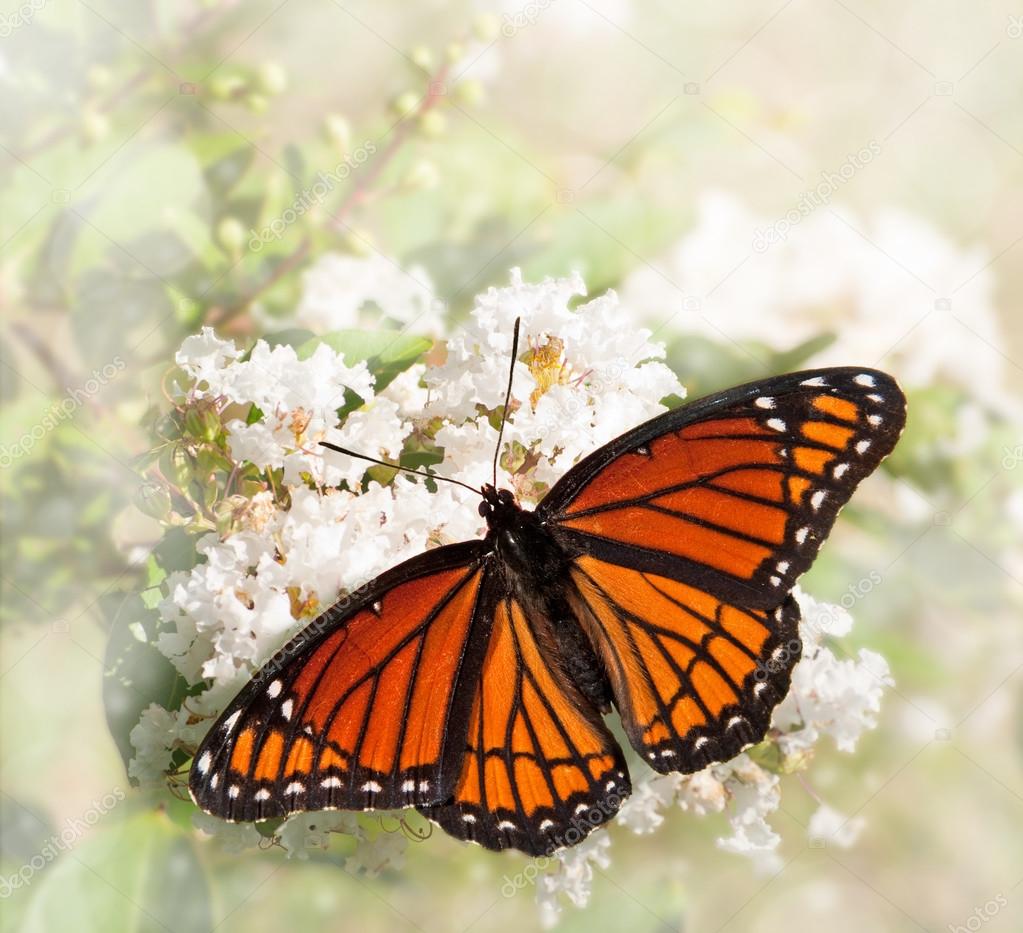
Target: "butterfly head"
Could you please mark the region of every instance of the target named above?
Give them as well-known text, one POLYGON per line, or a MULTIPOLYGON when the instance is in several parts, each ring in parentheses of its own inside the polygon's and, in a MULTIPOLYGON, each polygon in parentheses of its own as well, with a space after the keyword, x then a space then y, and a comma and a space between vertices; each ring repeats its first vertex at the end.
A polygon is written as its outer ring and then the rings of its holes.
POLYGON ((498 489, 490 484, 486 484, 481 487, 482 500, 479 505, 479 514, 487 520, 488 526, 500 528, 506 526, 511 518, 521 510, 516 501, 513 493, 507 489, 498 489))

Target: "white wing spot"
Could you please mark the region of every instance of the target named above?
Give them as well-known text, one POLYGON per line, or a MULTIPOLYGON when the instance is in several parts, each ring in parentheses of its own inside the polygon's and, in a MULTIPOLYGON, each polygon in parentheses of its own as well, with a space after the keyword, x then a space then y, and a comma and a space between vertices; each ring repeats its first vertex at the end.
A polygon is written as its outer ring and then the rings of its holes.
POLYGON ((290 698, 284 702, 281 707, 281 713, 284 719, 290 721, 293 707, 293 700, 290 698))
POLYGON ((866 374, 857 375, 854 380, 857 384, 868 387, 873 387, 876 385, 876 381, 873 376, 866 374))
POLYGON ((223 728, 225 732, 229 732, 237 722, 241 714, 241 710, 238 710, 230 716, 223 724, 223 728))
POLYGON ((849 463, 838 463, 833 470, 833 474, 837 479, 841 479, 849 469, 849 463))
POLYGON ((234 799, 238 797, 240 792, 240 788, 236 785, 232 785, 228 790, 228 794, 229 798, 234 799))
POLYGON ((207 751, 198 759, 197 768, 201 774, 205 775, 209 770, 211 763, 211 754, 207 751))
POLYGON ((211 789, 215 789, 218 785, 219 781, 219 775, 214 773, 210 779, 210 785, 211 789))
POLYGON ((401 790, 404 792, 410 792, 414 791, 415 787, 415 781, 411 780, 405 780, 401 786, 401 790))
POLYGON ((267 694, 271 699, 276 697, 281 693, 282 687, 282 683, 279 679, 272 682, 267 689, 267 694))
POLYGON ((342 787, 342 781, 336 776, 332 776, 326 778, 321 781, 320 786, 324 788, 342 787))
POLYGON ((305 785, 298 781, 288 784, 284 791, 284 795, 296 795, 305 792, 305 785))
POLYGON ((802 381, 801 385, 822 387, 828 385, 824 377, 818 376, 802 381))
POLYGON ((790 567, 790 561, 779 561, 776 566, 777 571, 782 574, 786 573, 790 567))
POLYGON ((382 602, 378 600, 373 602, 372 606, 373 610, 376 614, 380 614, 382 607, 382 602))
POLYGON ((303 728, 303 732, 308 735, 313 735, 314 731, 311 724, 306 724, 303 728))
POLYGON ((612 790, 617 786, 615 780, 609 780, 605 785, 605 789, 609 791, 612 790))
POLYGON ((875 393, 867 394, 867 398, 872 401, 878 403, 884 402, 884 396, 875 393))
POLYGON ((811 498, 811 505, 816 510, 820 509, 827 495, 826 490, 817 490, 811 498))
POLYGON ((577 815, 587 811, 590 807, 584 803, 580 803, 575 809, 574 813, 577 815))
POLYGON ((868 416, 868 420, 870 424, 874 426, 880 426, 883 422, 883 418, 879 415, 873 414, 868 416))
POLYGON ((381 785, 374 781, 369 781, 362 785, 361 789, 368 792, 379 793, 382 789, 381 785))
POLYGON ((430 786, 428 781, 423 780, 419 784, 419 791, 424 792, 428 791, 430 786))
POLYGON ((734 716, 729 719, 726 725, 726 728, 732 728, 737 725, 745 723, 745 719, 740 716, 734 716))
POLYGON ((796 531, 795 536, 797 543, 801 545, 804 544, 807 539, 809 532, 809 527, 802 527, 796 531))
POLYGON ((259 789, 254 796, 255 801, 263 801, 267 800, 271 797, 269 790, 265 789, 259 789))
POLYGON ((511 822, 506 820, 501 820, 497 825, 497 829, 502 830, 514 830, 517 828, 515 824, 511 822))
POLYGON ((476 823, 476 818, 474 814, 468 813, 463 813, 462 816, 463 821, 467 823, 476 823))
POLYGON ((771 576, 770 581, 772 586, 776 587, 780 585, 782 581, 780 577, 776 576, 771 576))
POLYGON ((767 688, 767 684, 763 682, 758 682, 754 687, 754 694, 759 697, 760 694, 767 688))
POLYGON ((698 749, 707 744, 708 744, 709 740, 705 737, 699 737, 694 743, 694 749, 698 749))
POLYGON ((635 453, 645 456, 649 456, 651 452, 648 446, 642 445, 635 448, 635 453))
POLYGON ((776 407, 775 400, 770 397, 761 397, 756 399, 754 404, 758 407, 764 409, 773 409, 776 407))
POLYGON ((768 427, 779 432, 785 432, 787 429, 787 425, 784 420, 776 418, 768 419, 766 423, 768 427))
POLYGON ((672 749, 666 749, 661 751, 661 755, 663 758, 667 758, 675 756, 675 751, 672 749))
POLYGON ((541 832, 545 831, 555 825, 553 821, 549 819, 545 819, 540 823, 539 828, 541 832))
POLYGON ((871 441, 867 440, 862 440, 856 444, 856 449, 858 453, 863 454, 869 449, 871 445, 871 441))

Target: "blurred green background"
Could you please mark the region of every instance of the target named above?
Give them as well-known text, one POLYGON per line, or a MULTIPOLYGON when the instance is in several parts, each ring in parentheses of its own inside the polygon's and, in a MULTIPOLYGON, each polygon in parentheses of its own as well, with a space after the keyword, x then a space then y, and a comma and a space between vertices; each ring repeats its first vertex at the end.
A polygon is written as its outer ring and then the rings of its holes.
POLYGON ((226 930, 332 929, 480 931, 538 924, 531 890, 506 898, 501 885, 524 864, 440 837, 409 846, 404 867, 374 876, 344 869, 344 844, 308 861, 287 860, 279 849, 230 855, 190 829, 189 807, 130 788, 122 754, 133 710, 117 708, 111 636, 135 610, 159 527, 137 507, 164 377, 183 338, 208 323, 243 342, 291 323, 298 307, 312 328, 309 269, 327 254, 355 257, 411 291, 393 306, 352 312, 363 327, 395 322, 432 337, 458 327, 477 293, 519 265, 527 279, 580 271, 593 295, 613 286, 631 310, 622 327, 652 328, 691 395, 820 360, 882 366, 902 378, 911 400, 910 428, 888 468, 867 483, 803 587, 818 598, 839 601, 858 580, 883 581, 855 599, 851 648, 869 646, 890 660, 895 678, 878 727, 851 757, 828 750, 813 766, 814 791, 867 825, 853 849, 818 848, 806 833, 815 800, 796 777, 786 778, 779 828, 785 869, 766 878, 713 844, 725 821, 673 812, 651 837, 616 831, 611 867, 598 871, 590 907, 563 913, 562 929, 704 930, 1019 930, 1023 924, 1023 625, 1023 108, 1023 7, 1011 3, 741 2, 718 6, 613 0, 403 5, 334 0, 174 3, 151 0, 4 0, 0 10, 0 262, 3 526, 0 649, 0 876, 32 866, 26 886, 0 892, 1 929, 226 930), (41 857, 49 838, 72 826, 73 845, 53 859, 41 857), (331 170, 337 183, 318 204, 302 195, 331 170), (426 292, 438 323, 416 318, 426 292), (805 192, 824 191, 804 214, 805 192))

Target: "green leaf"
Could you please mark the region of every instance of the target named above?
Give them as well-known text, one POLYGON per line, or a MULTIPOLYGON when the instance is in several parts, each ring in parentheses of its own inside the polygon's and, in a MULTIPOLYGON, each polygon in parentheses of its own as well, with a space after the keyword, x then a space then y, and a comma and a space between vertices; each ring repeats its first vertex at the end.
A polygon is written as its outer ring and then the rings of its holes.
POLYGON ((160 566, 167 572, 190 570, 198 561, 195 545, 195 538, 182 528, 174 527, 167 530, 163 538, 152 552, 160 566))
POLYGON ((263 339, 271 348, 280 345, 289 345, 296 348, 300 348, 315 339, 315 335, 312 331, 302 328, 286 328, 286 329, 267 334, 263 339))
MULTIPOLYGON (((72 929, 82 933, 108 933, 112 931, 197 933, 214 928, 208 883, 190 837, 161 813, 148 812, 121 819, 116 810, 103 816, 93 835, 77 846, 73 854, 58 855, 54 861, 41 869, 32 883, 32 897, 20 926, 22 933, 47 933, 54 930, 72 929)), ((114 793, 109 796, 117 804, 114 793)))
POLYGON ((155 647, 159 626, 159 615, 154 609, 147 608, 140 596, 132 593, 122 601, 112 617, 104 662, 103 701, 107 724, 126 768, 134 753, 129 738, 130 731, 138 722, 142 712, 153 702, 174 709, 188 690, 187 685, 169 661, 155 647))
POLYGON ((771 364, 771 370, 780 373, 785 373, 798 370, 811 358, 833 344, 836 338, 835 333, 824 333, 813 337, 786 351, 775 354, 771 364))
POLYGON ((299 358, 306 359, 312 355, 320 344, 326 344, 342 355, 346 364, 351 366, 363 360, 376 378, 376 391, 381 390, 399 374, 414 364, 433 345, 430 339, 394 331, 381 331, 343 330, 333 332, 311 340, 299 347, 297 351, 299 358))
POLYGON ((230 191, 246 173, 253 161, 255 154, 255 147, 248 145, 234 149, 205 167, 204 172, 207 183, 211 189, 222 194, 230 191))

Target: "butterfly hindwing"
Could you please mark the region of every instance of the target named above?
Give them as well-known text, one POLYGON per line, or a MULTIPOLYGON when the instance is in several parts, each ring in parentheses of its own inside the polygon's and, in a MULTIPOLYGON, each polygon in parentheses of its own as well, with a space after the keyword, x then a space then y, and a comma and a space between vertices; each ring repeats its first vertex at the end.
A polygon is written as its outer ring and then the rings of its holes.
POLYGON ((905 423, 905 398, 895 382, 884 373, 863 369, 826 369, 789 375, 734 389, 667 413, 616 439, 579 463, 557 483, 537 509, 567 550, 600 556, 611 562, 673 578, 741 606, 774 610, 811 564, 840 511, 858 484, 892 451, 905 423))
POLYGON ((773 611, 743 609, 675 580, 585 556, 578 558, 572 572, 576 610, 606 667, 626 733, 634 747, 655 771, 689 773, 736 756, 744 747, 762 740, 769 726, 773 708, 788 693, 791 671, 802 653, 798 633, 799 609, 791 597, 773 611))
POLYGON ((543 629, 549 623, 535 613, 528 615, 522 604, 505 592, 494 593, 493 631, 473 701, 462 771, 450 804, 423 810, 449 834, 496 850, 511 847, 538 856, 577 842, 613 816, 632 789, 622 751, 595 709, 560 671, 552 657, 551 640, 543 629))
POLYGON ((397 808, 436 802, 452 795, 460 770, 473 690, 459 688, 462 682, 476 683, 487 645, 491 621, 479 604, 485 578, 479 541, 436 549, 394 568, 317 619, 271 659, 223 713, 195 755, 189 790, 201 809, 230 820, 259 820, 292 812, 323 809, 397 808))

